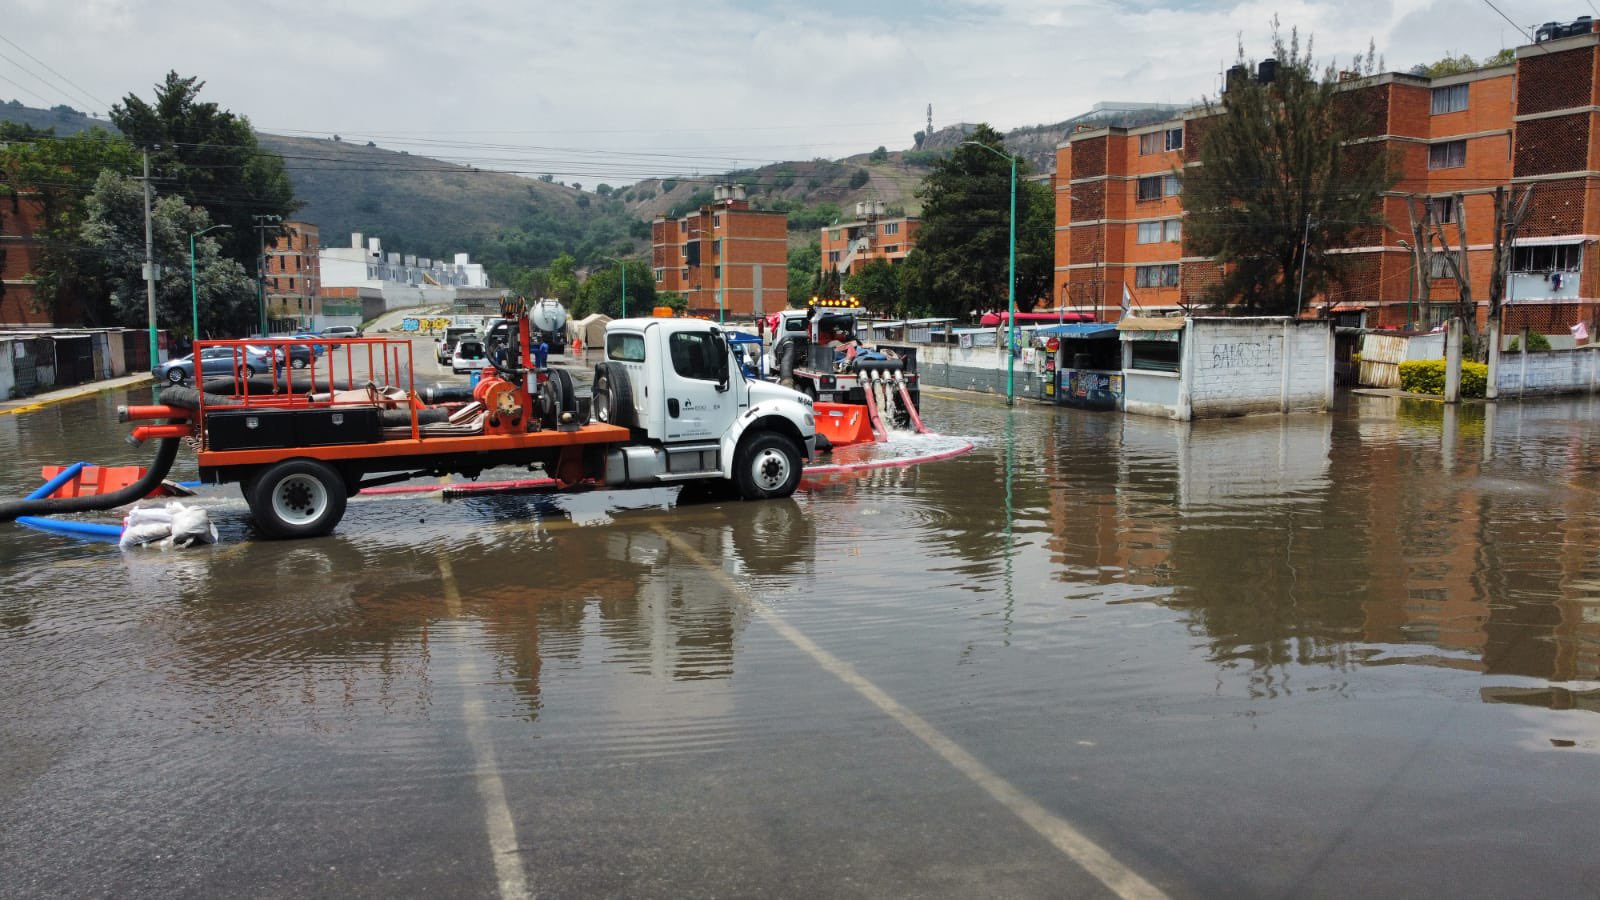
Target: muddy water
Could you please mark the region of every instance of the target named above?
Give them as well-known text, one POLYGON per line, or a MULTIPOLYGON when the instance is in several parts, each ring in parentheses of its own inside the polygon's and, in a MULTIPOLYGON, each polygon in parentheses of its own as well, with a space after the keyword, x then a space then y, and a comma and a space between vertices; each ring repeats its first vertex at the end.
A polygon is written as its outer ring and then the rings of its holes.
MULTIPOLYGON (((564 498, 356 498, 336 537, 290 544, 255 541, 235 488, 205 493, 224 543, 198 552, 133 554, 6 526, 0 532, 0 894, 349 894, 868 895, 1046 895, 1112 893, 1084 846, 1168 894, 1580 893, 1600 882, 1589 834, 1600 789, 1600 511, 1592 455, 1600 409, 1588 399, 1483 409, 1355 398, 1333 415, 1179 424, 928 395, 925 419, 978 445, 968 456, 924 466, 818 479, 789 502, 676 506, 673 490, 564 498)), ((25 493, 46 461, 141 462, 109 419, 115 397, 0 418, 0 493, 25 493)))

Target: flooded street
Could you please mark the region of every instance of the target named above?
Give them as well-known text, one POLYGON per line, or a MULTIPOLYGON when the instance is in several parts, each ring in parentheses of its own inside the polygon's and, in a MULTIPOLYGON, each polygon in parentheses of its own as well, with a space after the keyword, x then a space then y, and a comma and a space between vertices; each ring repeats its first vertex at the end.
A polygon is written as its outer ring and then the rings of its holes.
MULTIPOLYGON (((956 460, 812 480, 792 500, 675 506, 676 489, 564 497, 357 496, 334 537, 289 543, 255 540, 236 486, 203 491, 223 542, 193 551, 140 552, 0 525, 0 894, 7 896, 272 895, 605 896, 1570 895, 1600 890, 1591 832, 1600 792, 1600 511, 1591 450, 1600 438, 1600 405, 1588 398, 1483 408, 1349 396, 1335 414, 1176 423, 926 392, 928 427, 977 444, 956 460)), ((0 418, 0 495, 20 496, 38 485, 41 463, 146 464, 154 449, 128 447, 114 405, 150 401, 149 389, 0 418)), ((194 478, 194 455, 185 450, 172 477, 194 478)))

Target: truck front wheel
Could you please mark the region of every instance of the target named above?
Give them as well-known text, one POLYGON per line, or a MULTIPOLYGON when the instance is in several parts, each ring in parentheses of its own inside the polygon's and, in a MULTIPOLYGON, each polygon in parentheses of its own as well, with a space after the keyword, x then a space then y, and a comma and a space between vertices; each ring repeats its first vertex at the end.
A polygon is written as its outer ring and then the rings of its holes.
POLYGON ((791 496, 799 485, 802 463, 800 451, 788 437, 776 432, 764 432, 753 437, 743 444, 736 457, 734 475, 741 496, 748 501, 791 496))
POLYGON ((246 482, 246 498, 256 522, 263 534, 271 538, 306 538, 326 535, 336 527, 345 512, 348 491, 345 479, 336 469, 318 460, 301 458, 283 461, 261 471, 246 482))

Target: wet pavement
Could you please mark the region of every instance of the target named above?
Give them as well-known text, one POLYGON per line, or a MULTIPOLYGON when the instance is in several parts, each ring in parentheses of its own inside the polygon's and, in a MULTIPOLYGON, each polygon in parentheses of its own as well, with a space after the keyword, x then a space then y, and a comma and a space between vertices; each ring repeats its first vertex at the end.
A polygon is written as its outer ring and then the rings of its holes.
MULTIPOLYGON (((573 497, 356 497, 336 536, 300 543, 255 541, 236 488, 206 491, 223 544, 190 552, 140 553, 0 525, 0 894, 7 896, 1040 895, 1579 895, 1600 887, 1591 834, 1600 785, 1600 513, 1592 462, 1600 405, 1589 399, 1459 409, 1385 398, 1350 398, 1336 414, 1179 424, 927 393, 929 426, 978 444, 957 460, 816 480, 789 501, 675 506, 675 489, 573 497)), ((116 402, 147 402, 148 390, 0 418, 0 495, 34 488, 42 462, 143 463, 111 416, 116 402)))

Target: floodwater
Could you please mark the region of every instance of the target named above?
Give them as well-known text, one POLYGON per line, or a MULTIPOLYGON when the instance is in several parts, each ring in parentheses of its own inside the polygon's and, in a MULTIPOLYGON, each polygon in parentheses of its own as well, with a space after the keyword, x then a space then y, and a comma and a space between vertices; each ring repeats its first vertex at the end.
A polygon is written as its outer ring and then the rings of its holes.
MULTIPOLYGON (((820 479, 788 501, 675 506, 673 489, 576 497, 357 497, 335 537, 298 543, 255 541, 235 487, 206 493, 223 543, 194 551, 135 552, 0 525, 0 895, 533 896, 1589 895, 1600 889, 1592 832, 1600 791, 1600 506, 1592 457, 1600 409, 1590 398, 1483 408, 1352 397, 1334 415, 1174 423, 927 393, 929 426, 974 440, 976 450, 951 461, 820 479)), ((0 420, 0 492, 17 496, 36 486, 41 462, 139 463, 105 397, 0 420)))

